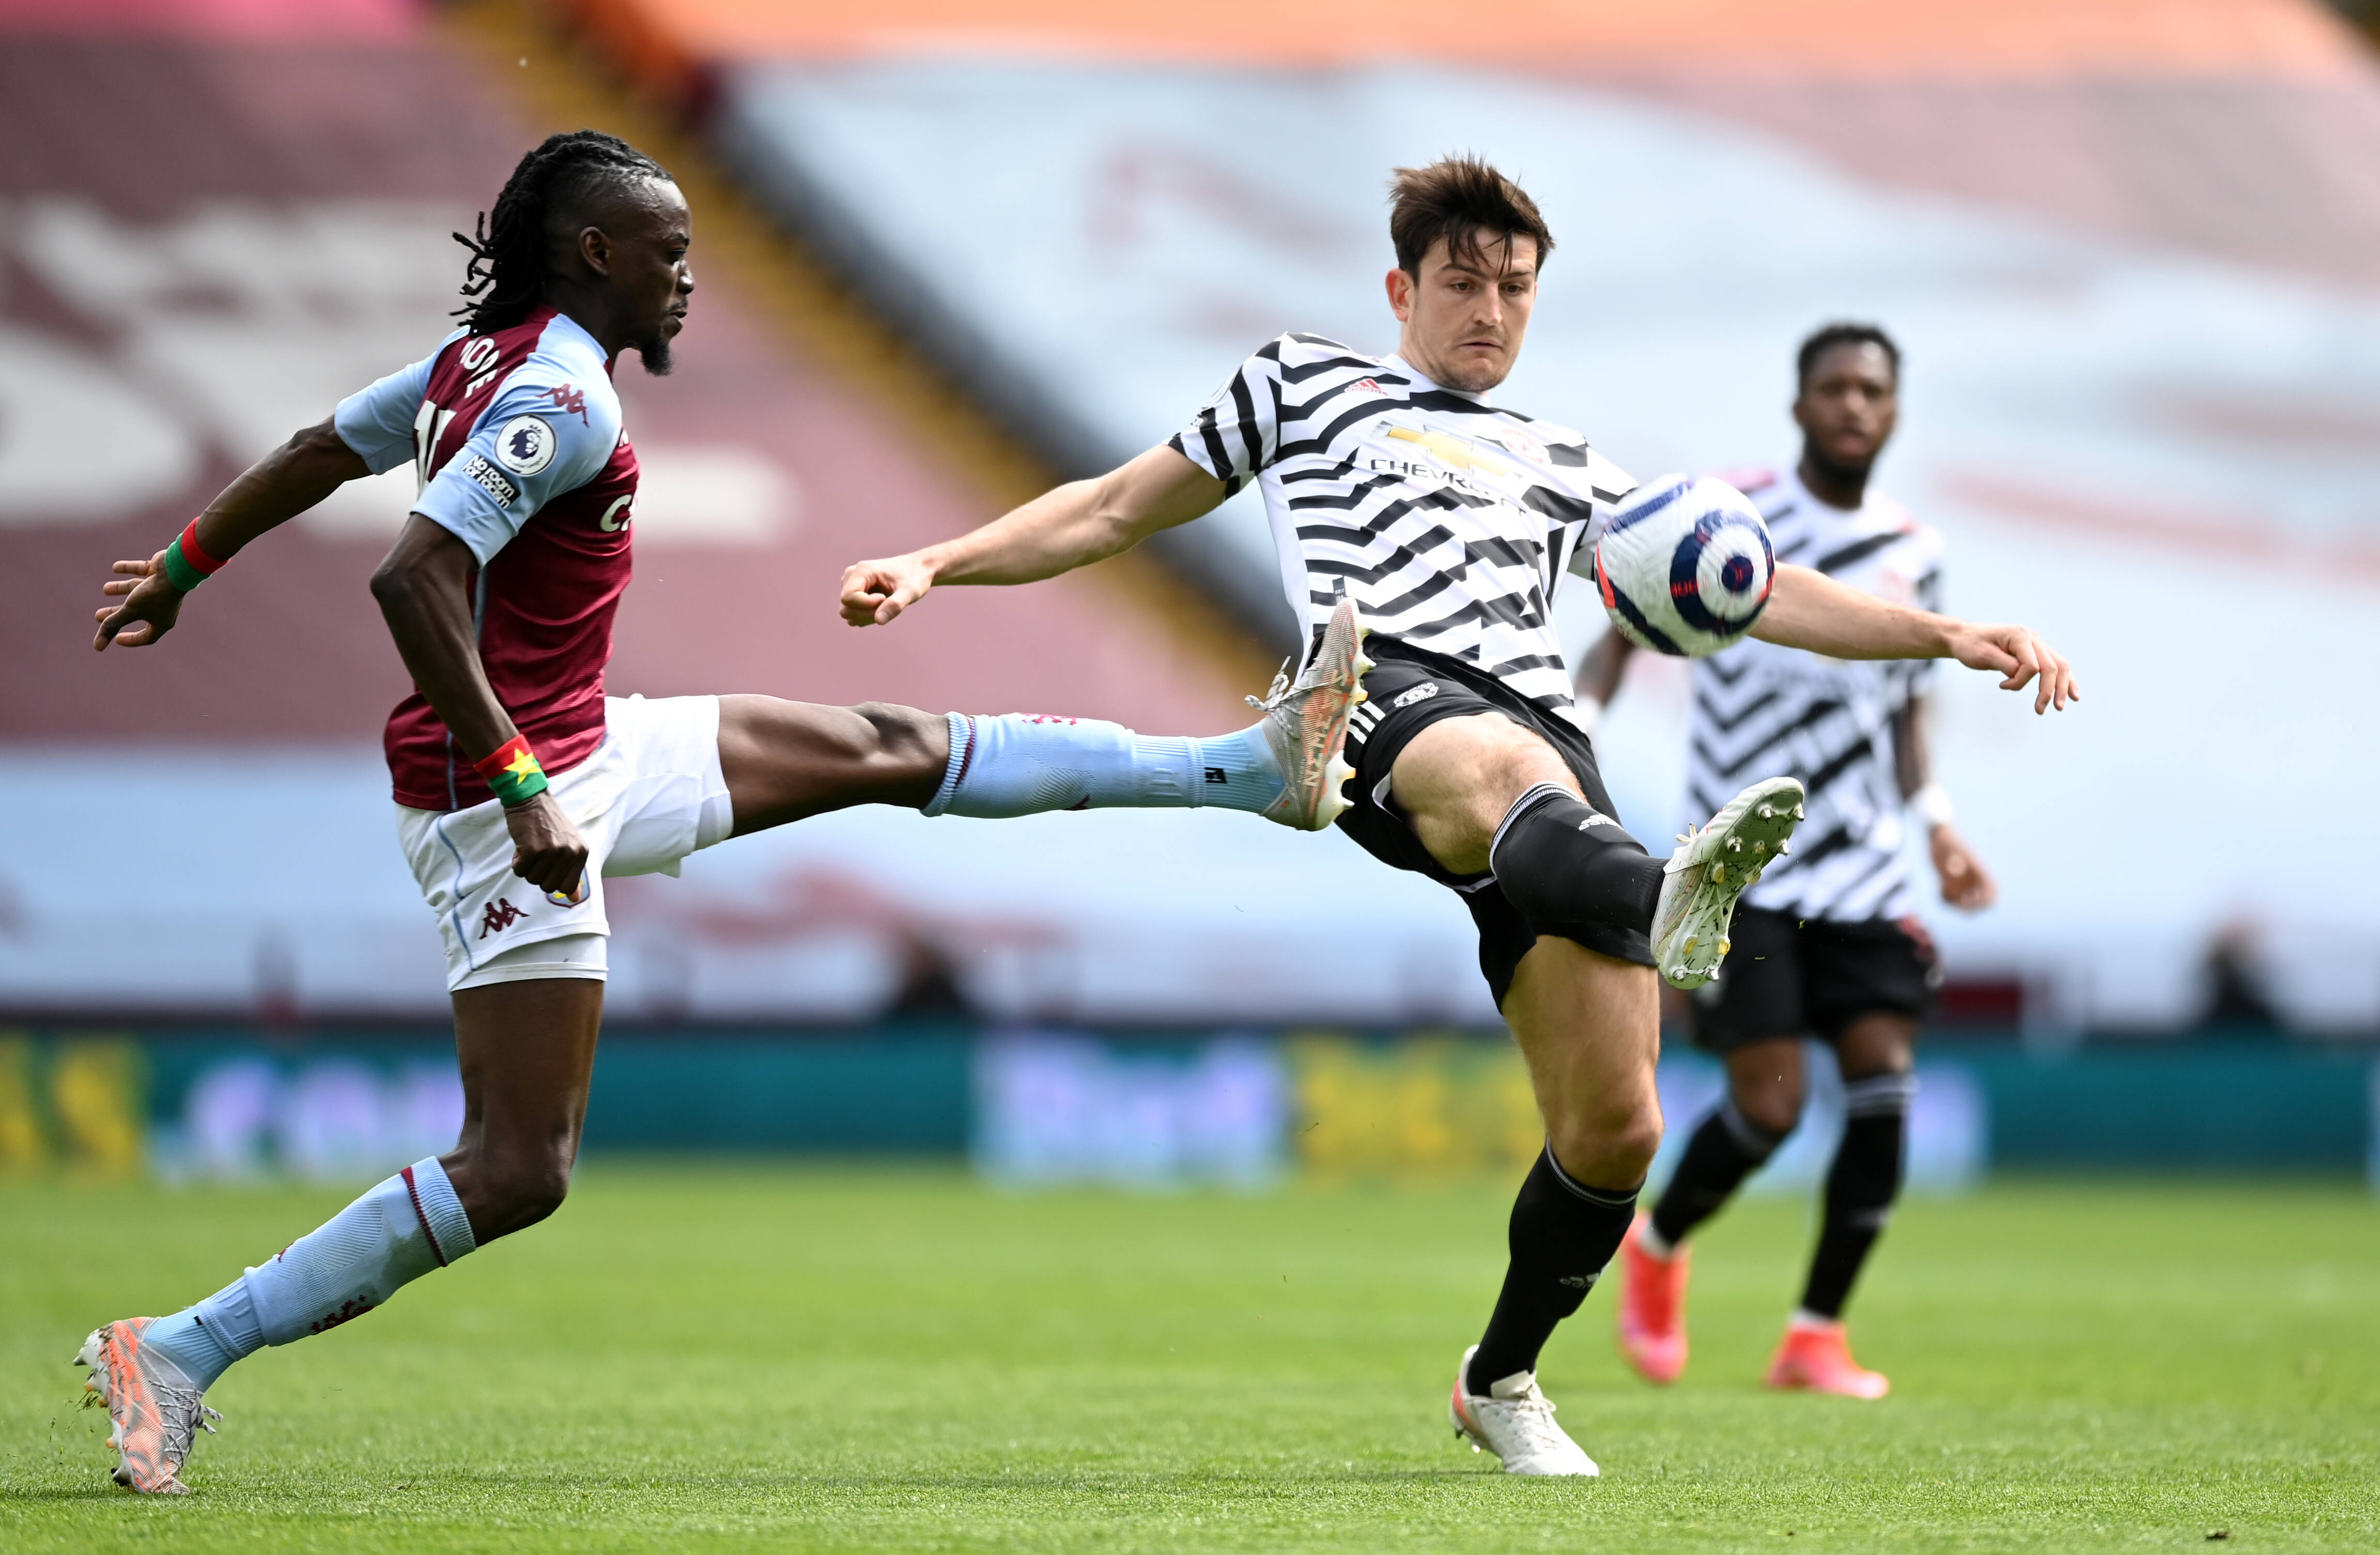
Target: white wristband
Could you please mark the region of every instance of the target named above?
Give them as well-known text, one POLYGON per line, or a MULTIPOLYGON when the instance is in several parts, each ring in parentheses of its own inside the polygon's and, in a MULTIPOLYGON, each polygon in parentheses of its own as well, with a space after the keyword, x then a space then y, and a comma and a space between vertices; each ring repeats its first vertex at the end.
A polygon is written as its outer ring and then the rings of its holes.
POLYGON ((1929 829, 1951 823, 1955 817, 1955 808, 1946 790, 1937 782, 1929 782, 1908 799, 1907 806, 1929 829))

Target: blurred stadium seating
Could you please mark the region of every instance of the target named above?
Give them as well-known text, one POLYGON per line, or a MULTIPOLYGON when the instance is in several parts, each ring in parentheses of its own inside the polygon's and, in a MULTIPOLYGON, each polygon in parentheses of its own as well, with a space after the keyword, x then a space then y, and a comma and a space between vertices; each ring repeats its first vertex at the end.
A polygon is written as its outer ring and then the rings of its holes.
MULTIPOLYGON (((1163 437, 1253 344, 1292 324, 1385 348, 1379 181, 1389 164, 1469 145, 1524 172, 1569 240, 1512 395, 1578 424, 1640 473, 1790 457, 1790 347, 1824 317, 1878 317, 1910 346, 1909 417, 1888 480, 1952 540, 1954 604, 2036 621, 2079 658, 2094 696, 2084 715, 2036 727, 1973 680, 1945 685, 1944 769, 2008 891, 1999 912, 1941 929, 1963 972, 2021 980, 2042 1020, 2146 1027, 2186 1024, 2203 998, 2197 964, 2220 924, 2250 914, 2277 947, 2319 929, 2322 954, 2273 954, 2277 1000, 2294 1022, 2340 1029, 2380 1022, 2380 898, 2288 844, 2341 810, 2379 749, 2309 664, 2361 662, 2374 647, 2373 477, 2380 474, 2380 71, 2335 16, 2301 0, 2107 0, 2059 6, 1565 6, 1531 14, 1525 66, 1500 29, 1445 38, 1417 7, 1095 6, 1055 0, 984 11, 920 0, 849 11, 702 0, 582 0, 577 14, 651 90, 687 103, 747 183, 1059 465, 1090 469, 1163 437), (2146 867, 2125 843, 2144 835, 2178 839, 2146 867)), ((1682 695, 1675 666, 1647 665, 1606 737, 1622 811, 1649 834, 1677 818, 1682 695)), ((1192 568, 1262 631, 1279 607, 1262 518, 1246 500, 1189 533, 1192 568)), ((1600 629, 1579 599, 1572 635, 1600 629)))
MULTIPOLYGON (((0 0, 0 642, 1 1009, 26 1023, 212 1020, 199 1045, 150 1065, 47 1039, 0 1053, 0 1160, 18 1093, 67 1138, 67 1086, 98 1122, 154 1112, 192 1161, 190 1093, 206 1073, 277 1160, 310 1160, 309 1107, 346 1108, 397 1149, 433 1104, 412 1069, 441 1000, 433 931, 392 845, 376 732, 405 683, 361 585, 406 504, 402 485, 362 485, 239 561, 162 651, 91 655, 84 633, 107 560, 148 552, 250 457, 435 340, 461 268, 453 244, 534 133, 596 121, 651 142, 698 192, 701 294, 674 378, 621 380, 650 480, 613 687, 1074 711, 1168 731, 1225 728, 1283 633, 1264 520, 1245 499, 1184 532, 1154 568, 941 597, 892 632, 849 633, 830 608, 841 565, 977 524, 1048 477, 1096 469, 1167 435, 1249 348, 1286 326, 1387 349, 1380 181, 1390 164, 1475 147, 1527 178, 1564 242, 1513 400, 1577 425, 1638 474, 1790 458, 1791 347, 1823 318, 1875 317, 1909 347, 1908 418, 1884 481, 1950 537, 1955 609, 2033 620, 2081 662, 2091 699, 2038 723, 1975 677, 1941 683, 1941 768, 2006 895, 1983 919, 1937 921, 1964 1014, 2055 1048, 2083 1028, 2174 1032, 2199 1017, 2217 942, 2292 1027, 2338 1038, 2380 1030, 2380 885, 2317 850, 2380 758, 2358 675, 2380 632, 2380 77, 2370 47, 2311 0, 1536 6, 1522 64, 1500 32, 1448 41, 1412 5, 888 1, 858 8, 688 0, 417 6, 409 0, 0 0), (394 1045, 293 1056, 290 1032, 366 1019, 394 1045)), ((1273 1090, 1196 1046, 1142 1070, 1073 1031, 1480 1028, 1493 1024, 1459 906, 1346 845, 1211 815, 1062 816, 1007 826, 857 811, 705 855, 677 881, 622 881, 612 1007, 625 1023, 871 1027, 885 1014, 1028 1026, 1016 1070, 918 1028, 855 1068, 779 1068, 743 1123, 691 1101, 633 1120, 666 1064, 611 1068, 613 1142, 853 1147, 844 1099, 936 1075, 876 1143, 948 1148, 1003 1095, 1109 1097, 1159 1117, 1191 1092, 1315 1112, 1336 1073, 1366 1119, 1418 1116, 1396 1096, 1470 1096, 1463 1052, 1328 1068, 1329 1047, 1272 1046, 1273 1090)), ((2177 1096, 2253 1089, 2277 1132, 2232 1141, 2238 1160, 2339 1166, 2362 1150, 2365 1071, 2344 1051, 2192 1069, 2177 1096)), ((2092 1124, 2028 1068, 1982 1052, 1942 1073, 1944 1181, 1983 1159, 2071 1164, 2092 1124)), ((1622 812, 1648 838, 1678 824, 1685 688, 1678 665, 1641 662, 1603 737, 1622 812)), ((1063 1174, 1069 1145, 978 1128, 990 1170, 1063 1174)), ((1225 1139, 1179 1147, 1224 1179, 1272 1169, 1225 1139)), ((2133 1072, 2067 1070, 2070 1095, 2116 1095, 2133 1072)), ((1391 1156, 1429 1161, 1431 1127, 1399 1125, 1391 1156)), ((1583 596, 1564 607, 1574 646, 1601 628, 1583 596)))
MULTIPOLYGON (((247 6, 188 12, 103 5, 14 18, 0 51, 0 122, 19 152, 0 174, 9 283, 0 298, 0 637, 13 669, 0 693, 0 802, 36 820, 0 860, 0 1004, 29 1012, 419 1015, 441 1011, 432 929, 391 842, 377 730, 405 684, 362 583, 406 509, 401 474, 350 489, 227 573, 161 651, 91 653, 86 625, 109 558, 145 553, 237 469, 358 386, 424 352, 444 328, 463 255, 446 237, 488 202, 535 124, 536 104, 471 36, 388 0, 343 7, 247 6)), ((832 608, 841 565, 981 523, 1002 494, 953 453, 929 396, 862 382, 767 324, 768 265, 709 270, 674 377, 622 381, 651 483, 611 685, 619 693, 748 689, 836 702, 879 698, 944 707, 1053 709, 1196 733, 1229 727, 1263 673, 1242 643, 1192 637, 1151 590, 1111 578, 945 594, 894 632, 852 633, 832 608)), ((1300 854, 1240 819, 1078 817, 1011 829, 880 814, 844 817, 698 862, 685 887, 627 893, 618 1010, 685 1017, 859 1018, 895 1001, 921 941, 987 1008, 1163 1018, 1342 1012, 1375 1018, 1481 1012, 1453 914, 1416 882, 1378 925, 1378 945, 1298 1006, 1281 931, 1358 864, 1336 837, 1310 843, 1341 867, 1330 884, 1300 886, 1300 854), (1204 886, 1238 882, 1237 905, 1204 886)), ((550 55, 517 70, 577 68, 550 55)))

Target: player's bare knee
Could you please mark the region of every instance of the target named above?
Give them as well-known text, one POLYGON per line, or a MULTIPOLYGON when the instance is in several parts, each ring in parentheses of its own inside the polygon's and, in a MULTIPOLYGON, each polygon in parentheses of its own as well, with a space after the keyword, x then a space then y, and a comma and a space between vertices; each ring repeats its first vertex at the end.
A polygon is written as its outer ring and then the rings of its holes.
POLYGON ((1574 1179, 1597 1188, 1626 1188, 1642 1181, 1658 1150, 1663 1136, 1663 1124, 1658 1105, 1648 1101, 1643 1105, 1585 1109, 1553 1121, 1548 1133, 1556 1159, 1574 1179))
POLYGON ((1835 1044, 1839 1068, 1847 1082, 1889 1074, 1908 1074, 1913 1067, 1915 1020, 1900 1014, 1877 1014, 1852 1023, 1835 1044))
POLYGON ((1798 1125, 1805 1100, 1804 1086, 1799 1074, 1749 1083, 1738 1078, 1730 1087, 1730 1096, 1738 1112, 1756 1127, 1780 1136, 1791 1133, 1798 1125))
POLYGON ((447 1172, 482 1242, 531 1226, 556 1212, 568 1194, 571 1163, 565 1147, 558 1145, 551 1148, 466 1149, 460 1160, 451 1160, 447 1172))

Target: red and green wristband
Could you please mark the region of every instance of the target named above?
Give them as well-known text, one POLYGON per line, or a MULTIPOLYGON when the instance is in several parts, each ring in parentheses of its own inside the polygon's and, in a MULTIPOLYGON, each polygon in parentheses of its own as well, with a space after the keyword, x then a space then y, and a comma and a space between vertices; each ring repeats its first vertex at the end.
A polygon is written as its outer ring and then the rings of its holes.
POLYGON ((164 553, 164 569, 169 581, 178 589, 186 593, 194 589, 224 566, 225 562, 209 555, 200 545, 197 536, 198 520, 194 518, 164 553))
POLYGON ((474 765, 497 798, 508 808, 523 804, 548 789, 549 783, 535 755, 525 738, 516 735, 493 753, 474 765))

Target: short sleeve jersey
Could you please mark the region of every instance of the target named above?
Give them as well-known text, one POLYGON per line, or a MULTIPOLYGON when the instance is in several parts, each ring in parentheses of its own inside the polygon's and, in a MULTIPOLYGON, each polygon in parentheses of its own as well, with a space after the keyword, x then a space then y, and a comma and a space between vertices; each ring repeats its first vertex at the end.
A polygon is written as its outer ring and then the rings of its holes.
POLYGON ((1170 444, 1235 492, 1253 480, 1261 488, 1286 593, 1312 644, 1342 593, 1354 599, 1372 632, 1473 664, 1555 715, 1574 719, 1573 695, 1551 618, 1551 598, 1567 571, 1587 571, 1593 535, 1634 481, 1572 431, 1492 405, 1482 395, 1438 386, 1400 358, 1371 358, 1322 336, 1287 334, 1255 353, 1170 444))
MULTIPOLYGON (((573 319, 541 307, 517 326, 481 335, 456 331, 433 354, 341 402, 334 428, 375 474, 412 461, 419 488, 413 509, 462 539, 476 561, 474 615, 480 655, 493 691, 549 773, 564 772, 589 757, 605 736, 604 679, 615 609, 631 576, 630 518, 638 474, 602 347, 573 319)), ((398 804, 448 811, 492 798, 472 763, 488 752, 463 750, 418 689, 393 711, 383 737, 398 804)))
MULTIPOLYGON (((1789 855, 1770 866, 1743 899, 1756 907, 1841 922, 1900 917, 1915 913, 1916 901, 1906 860, 1893 723, 1931 674, 1925 661, 1846 661, 1747 638, 1694 662, 1688 768, 1693 813, 1706 816, 1756 778, 1791 774, 1804 783, 1807 812, 1789 855)), ((1746 492, 1767 522, 1778 562, 1806 565, 1876 597, 1932 611, 1940 605, 1942 541, 1891 497, 1871 489, 1858 510, 1836 508, 1815 499, 1790 468, 1732 471, 1722 476, 1746 492)))

